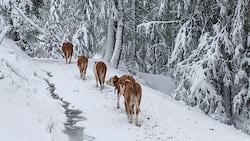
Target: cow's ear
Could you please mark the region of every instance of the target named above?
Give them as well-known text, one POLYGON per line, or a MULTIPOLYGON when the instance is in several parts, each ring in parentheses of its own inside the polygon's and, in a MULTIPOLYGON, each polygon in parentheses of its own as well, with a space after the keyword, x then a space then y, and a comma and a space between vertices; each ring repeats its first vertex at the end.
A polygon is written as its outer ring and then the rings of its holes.
POLYGON ((120 79, 116 76, 118 75, 115 75, 113 81, 116 82, 120 79))

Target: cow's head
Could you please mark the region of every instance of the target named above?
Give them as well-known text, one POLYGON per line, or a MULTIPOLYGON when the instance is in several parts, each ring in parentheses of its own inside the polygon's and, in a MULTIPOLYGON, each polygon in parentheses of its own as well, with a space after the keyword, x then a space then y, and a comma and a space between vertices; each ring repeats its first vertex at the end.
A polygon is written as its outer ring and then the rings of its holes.
POLYGON ((118 83, 119 77, 118 79, 117 75, 110 77, 110 79, 106 81, 106 84, 112 86, 116 86, 117 81, 118 83))

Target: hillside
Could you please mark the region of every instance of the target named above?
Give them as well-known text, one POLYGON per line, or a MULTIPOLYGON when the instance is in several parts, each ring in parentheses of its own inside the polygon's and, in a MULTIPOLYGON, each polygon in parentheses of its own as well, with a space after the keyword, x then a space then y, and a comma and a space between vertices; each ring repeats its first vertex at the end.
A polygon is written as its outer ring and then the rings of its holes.
MULTIPOLYGON (((233 127, 221 123, 210 118, 197 109, 189 107, 183 103, 176 101, 167 95, 173 90, 173 85, 170 78, 165 83, 166 88, 156 88, 164 82, 153 82, 156 81, 164 81, 163 76, 157 76, 138 73, 135 77, 142 85, 143 94, 141 105, 141 112, 139 116, 139 121, 143 126, 137 127, 133 124, 128 123, 124 110, 123 99, 121 99, 121 109, 116 109, 116 97, 113 87, 105 85, 105 89, 101 92, 95 85, 94 75, 92 71, 93 63, 101 58, 94 58, 89 60, 89 64, 86 79, 81 81, 75 59, 72 64, 65 64, 65 60, 41 59, 29 59, 11 40, 5 40, 0 46, 0 87, 0 104, 2 108, 0 115, 1 126, 0 127, 0 140, 9 141, 17 140, 22 141, 52 141, 64 141, 69 140, 73 141, 86 140, 95 140, 99 141, 108 140, 112 141, 118 140, 123 141, 134 140, 153 141, 151 140, 168 141, 205 141, 233 141, 237 140, 244 141, 249 141, 249 136, 233 127), (68 119, 77 121, 71 128, 84 129, 79 133, 70 133, 71 130, 65 130, 64 125, 68 119), (78 113, 72 118, 66 117, 64 105, 68 104, 66 108, 78 113), (165 93, 161 92, 166 90, 167 87, 170 90, 165 93), (50 95, 53 94, 54 98, 50 95)), ((124 72, 108 67, 107 79, 113 75, 122 75, 124 72)))

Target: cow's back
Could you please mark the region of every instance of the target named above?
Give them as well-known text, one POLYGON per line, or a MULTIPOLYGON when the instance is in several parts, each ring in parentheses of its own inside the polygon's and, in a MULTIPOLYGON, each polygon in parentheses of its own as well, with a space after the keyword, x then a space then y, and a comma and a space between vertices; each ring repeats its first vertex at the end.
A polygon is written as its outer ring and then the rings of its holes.
POLYGON ((122 84, 126 81, 135 82, 135 80, 133 76, 129 75, 122 75, 119 79, 116 85, 117 89, 120 83, 121 84, 124 85, 122 84))
POLYGON ((125 91, 121 89, 121 85, 122 87, 126 81, 126 83, 129 82, 136 82, 133 76, 129 75, 124 75, 120 77, 115 87, 116 87, 118 94, 123 94, 124 92, 125 91))

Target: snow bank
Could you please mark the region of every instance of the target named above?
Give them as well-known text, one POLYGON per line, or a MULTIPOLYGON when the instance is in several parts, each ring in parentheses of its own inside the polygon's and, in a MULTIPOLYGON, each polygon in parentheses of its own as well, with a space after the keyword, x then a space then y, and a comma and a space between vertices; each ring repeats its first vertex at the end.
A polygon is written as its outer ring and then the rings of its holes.
POLYGON ((48 89, 48 85, 45 80, 47 76, 46 73, 39 70, 35 64, 27 57, 13 41, 6 39, 5 38, 0 46, 0 107, 1 105, 0 118, 1 123, 0 130, 0 141, 44 141, 58 140, 63 141, 67 139, 66 135, 61 132, 65 129, 63 124, 66 119, 64 112, 64 110, 61 106, 62 102, 51 99, 50 93, 48 89))

